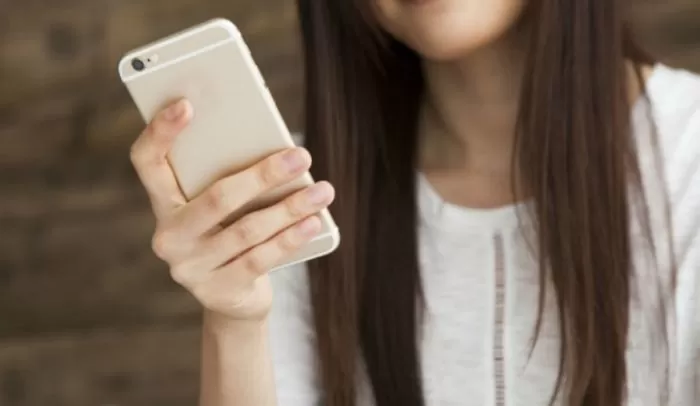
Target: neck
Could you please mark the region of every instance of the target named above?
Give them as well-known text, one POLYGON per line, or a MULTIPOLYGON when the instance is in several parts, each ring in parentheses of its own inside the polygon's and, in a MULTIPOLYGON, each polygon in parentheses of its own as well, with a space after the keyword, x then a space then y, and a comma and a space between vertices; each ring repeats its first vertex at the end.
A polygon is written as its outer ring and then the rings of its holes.
POLYGON ((512 148, 525 54, 525 47, 521 39, 525 36, 518 32, 513 32, 497 41, 458 60, 450 61, 423 61, 423 68, 427 86, 420 131, 422 143, 423 167, 429 171, 462 170, 507 173, 510 169, 512 148))

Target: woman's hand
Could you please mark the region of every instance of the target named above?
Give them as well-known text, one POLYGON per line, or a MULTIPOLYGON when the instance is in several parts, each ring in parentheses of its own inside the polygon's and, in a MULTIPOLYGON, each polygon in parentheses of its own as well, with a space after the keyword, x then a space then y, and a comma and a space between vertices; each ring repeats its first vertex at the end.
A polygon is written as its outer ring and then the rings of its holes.
POLYGON ((321 223, 315 214, 330 204, 334 197, 334 189, 326 182, 321 182, 294 194, 274 206, 249 214, 224 229, 219 224, 231 213, 264 192, 295 179, 310 167, 311 157, 303 148, 294 148, 272 155, 247 169, 218 181, 190 202, 186 201, 179 188, 166 156, 179 132, 186 126, 192 115, 191 105, 182 99, 160 112, 142 133, 132 147, 131 156, 135 168, 149 196, 157 222, 153 243, 153 251, 169 265, 172 278, 191 292, 215 319, 227 321, 264 319, 268 313, 272 297, 267 272, 310 240, 320 231, 321 223))

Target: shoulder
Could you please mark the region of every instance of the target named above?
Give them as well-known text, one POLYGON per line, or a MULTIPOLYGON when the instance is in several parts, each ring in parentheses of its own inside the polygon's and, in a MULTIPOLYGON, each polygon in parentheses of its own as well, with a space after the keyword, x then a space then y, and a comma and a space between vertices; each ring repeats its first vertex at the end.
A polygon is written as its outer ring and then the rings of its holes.
POLYGON ((668 159, 676 158, 672 155, 683 150, 687 153, 700 154, 700 75, 683 69, 674 68, 661 64, 657 64, 651 73, 647 82, 647 92, 653 113, 653 117, 661 145, 668 159))
MULTIPOLYGON (((649 105, 641 103, 634 109, 635 128, 642 141, 640 153, 642 172, 655 172, 656 166, 647 144, 651 118, 653 122, 657 142, 663 161, 664 191, 652 189, 647 197, 654 201, 664 193, 668 193, 672 219, 673 244, 678 268, 676 318, 681 350, 691 360, 700 343, 700 268, 700 74, 657 63, 646 83, 649 105), (650 110, 641 106, 650 106, 650 110)), ((665 229, 660 227, 654 231, 654 238, 658 243, 667 235, 665 229)), ((648 175, 646 186, 656 185, 655 176, 648 175)), ((664 246, 657 243, 657 249, 665 253, 664 246)))
MULTIPOLYGON (((700 75, 689 71, 658 64, 652 72, 647 82, 647 92, 649 104, 639 103, 635 110, 635 127, 640 137, 642 158, 650 151, 646 146, 648 141, 647 135, 652 129, 663 159, 666 183, 672 204, 681 203, 677 200, 688 198, 700 200, 700 153, 700 75), (653 121, 653 128, 649 125, 653 121)), ((650 161, 643 160, 642 165, 651 165, 650 161)))
POLYGON ((696 73, 684 69, 671 67, 663 64, 657 64, 649 73, 646 87, 657 114, 661 114, 663 120, 665 115, 691 114, 700 108, 700 73, 696 73))
MULTIPOLYGON (((682 281, 683 275, 695 278, 696 269, 700 269, 700 176, 700 75, 687 70, 656 64, 647 82, 648 104, 641 101, 635 107, 633 119, 639 147, 641 169, 644 176, 646 193, 658 227, 653 230, 659 244, 666 238, 666 208, 670 209, 674 245, 682 281), (661 157, 663 164, 659 167, 657 157, 661 157), (667 197, 669 206, 660 200, 667 197), (654 146, 658 146, 659 156, 654 146), (663 169, 661 174, 657 169, 663 169)), ((695 287, 695 283, 686 281, 686 288, 695 287)))
POLYGON ((666 184, 673 222, 673 235, 680 275, 678 282, 681 289, 693 297, 700 292, 700 256, 700 75, 684 70, 658 65, 648 81, 647 90, 652 107, 659 145, 663 153, 666 184))

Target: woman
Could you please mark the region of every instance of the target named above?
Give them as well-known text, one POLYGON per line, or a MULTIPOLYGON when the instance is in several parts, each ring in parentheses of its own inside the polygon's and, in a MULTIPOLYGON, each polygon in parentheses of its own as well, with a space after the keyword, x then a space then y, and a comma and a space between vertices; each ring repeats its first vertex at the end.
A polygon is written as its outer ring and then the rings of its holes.
POLYGON ((134 164, 152 199, 158 222, 153 248, 171 267, 172 275, 205 306, 201 404, 205 406, 496 405, 694 405, 700 335, 697 301, 700 265, 700 77, 653 62, 635 47, 622 20, 622 5, 617 1, 577 0, 299 0, 306 71, 306 149, 287 150, 218 183, 186 205, 163 158, 192 113, 186 101, 177 102, 152 122, 133 147, 134 164), (338 197, 331 207, 344 241, 333 255, 268 276, 265 272, 319 232, 314 213, 330 204, 336 191, 338 197), (288 181, 311 166, 315 178, 325 180, 269 209, 254 213, 225 229, 211 228, 225 215, 268 188, 288 181))

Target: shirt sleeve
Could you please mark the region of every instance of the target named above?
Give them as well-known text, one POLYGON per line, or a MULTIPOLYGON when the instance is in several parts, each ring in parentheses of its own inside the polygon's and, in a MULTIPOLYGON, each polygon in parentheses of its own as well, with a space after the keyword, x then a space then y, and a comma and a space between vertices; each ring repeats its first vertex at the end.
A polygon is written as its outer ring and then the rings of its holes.
POLYGON ((270 276, 274 293, 274 299, 269 321, 269 330, 270 348, 273 360, 278 406, 315 406, 320 404, 320 391, 315 366, 316 351, 315 346, 315 337, 307 271, 305 265, 295 265, 274 271, 270 276))

